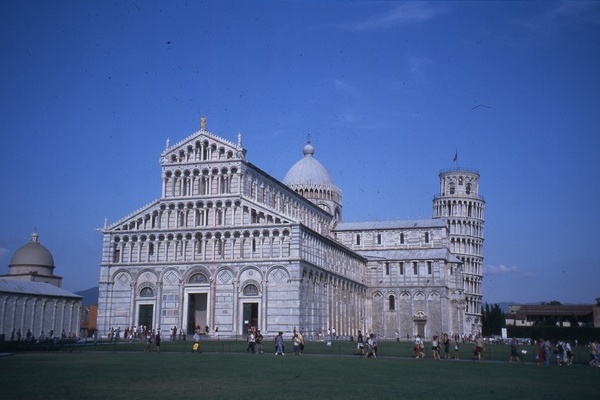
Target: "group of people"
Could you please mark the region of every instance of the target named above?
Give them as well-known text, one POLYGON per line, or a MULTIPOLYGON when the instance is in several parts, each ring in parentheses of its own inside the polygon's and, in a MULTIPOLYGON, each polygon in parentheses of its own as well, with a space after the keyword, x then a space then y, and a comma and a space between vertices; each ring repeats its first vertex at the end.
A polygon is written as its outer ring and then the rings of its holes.
MULTIPOLYGON (((441 348, 443 345, 444 355, 443 359, 451 359, 450 350, 452 347, 454 352, 453 359, 459 359, 459 340, 456 336, 451 339, 448 334, 444 333, 441 337, 438 335, 434 335, 431 342, 432 356, 434 360, 441 360, 441 348)), ((414 341, 414 358, 425 358, 424 342, 419 333, 417 334, 414 341)), ((482 357, 483 349, 483 343, 481 343, 481 347, 478 351, 476 343, 476 354, 479 354, 479 357, 482 357)))
MULTIPOLYGON (((59 337, 55 336, 54 330, 50 330, 46 336, 45 331, 42 330, 37 338, 35 336, 29 328, 23 338, 21 329, 13 329, 10 336, 10 341, 18 341, 16 342, 24 341, 34 343, 47 343, 56 341, 59 337)), ((64 329, 60 335, 60 339, 63 340, 67 339, 67 335, 64 329)))
MULTIPOLYGON (((536 364, 550 366, 552 355, 554 355, 556 359, 556 364, 560 366, 569 366, 573 365, 574 359, 574 355, 570 341, 562 341, 560 340, 553 343, 549 340, 540 339, 538 343, 538 353, 536 356, 536 364)), ((589 365, 593 367, 600 367, 600 345, 595 339, 589 343, 590 355, 589 365)))
POLYGON ((554 344, 549 340, 540 339, 538 343, 538 353, 536 357, 536 364, 549 366, 550 364, 552 355, 556 356, 556 361, 559 366, 565 365, 569 366, 573 364, 574 355, 573 354, 571 344, 567 341, 558 341, 554 344))
POLYGON ((377 358, 378 348, 378 340, 376 335, 372 333, 366 335, 366 342, 364 339, 362 332, 358 329, 357 342, 357 354, 358 354, 367 358, 377 358))
POLYGON ((260 331, 255 327, 249 328, 247 339, 248 346, 247 347, 247 352, 263 354, 263 346, 264 338, 260 331))
POLYGON ((144 348, 144 352, 152 351, 151 350, 153 342, 155 347, 154 347, 153 351, 160 352, 161 338, 161 332, 159 328, 155 331, 147 333, 146 342, 146 347, 144 348))

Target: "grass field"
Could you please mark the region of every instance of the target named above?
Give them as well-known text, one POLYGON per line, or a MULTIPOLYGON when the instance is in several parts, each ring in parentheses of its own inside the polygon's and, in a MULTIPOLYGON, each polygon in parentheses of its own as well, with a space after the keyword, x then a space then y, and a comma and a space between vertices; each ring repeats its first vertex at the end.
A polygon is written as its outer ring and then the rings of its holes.
MULTIPOLYGON (((409 343, 382 343, 379 359, 366 359, 353 355, 354 343, 336 341, 332 347, 320 342, 309 342, 303 356, 274 356, 272 346, 268 342, 263 355, 247 354, 245 342, 225 341, 206 341, 201 343, 202 354, 190 353, 191 342, 164 342, 161 352, 143 352, 144 343, 97 345, 69 348, 61 352, 20 352, 0 359, 0 385, 3 399, 190 399, 194 398, 237 399, 258 397, 264 399, 386 399, 391 398, 418 399, 556 399, 597 398, 600 369, 586 366, 584 357, 571 367, 537 366, 529 359, 523 364, 508 364, 509 346, 489 346, 485 357, 490 361, 413 359, 409 343)), ((472 346, 466 344, 462 353, 468 353, 472 346)))

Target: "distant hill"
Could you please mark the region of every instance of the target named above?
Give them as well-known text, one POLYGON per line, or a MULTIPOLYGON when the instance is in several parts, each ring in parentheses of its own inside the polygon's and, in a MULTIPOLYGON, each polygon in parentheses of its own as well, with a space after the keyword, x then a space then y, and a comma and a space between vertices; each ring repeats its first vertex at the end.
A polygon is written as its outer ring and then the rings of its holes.
POLYGON ((99 287, 97 286, 93 287, 86 290, 80 291, 75 292, 75 294, 82 296, 82 304, 83 306, 92 305, 96 305, 98 304, 99 292, 99 287))

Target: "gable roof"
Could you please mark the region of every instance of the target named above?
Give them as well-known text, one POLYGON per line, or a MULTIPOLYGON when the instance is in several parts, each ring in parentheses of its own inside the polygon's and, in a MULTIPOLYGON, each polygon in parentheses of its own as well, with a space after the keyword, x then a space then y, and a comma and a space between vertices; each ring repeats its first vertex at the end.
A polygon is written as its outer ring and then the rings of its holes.
POLYGON ((0 278, 0 293, 11 293, 27 295, 49 296, 56 297, 78 298, 80 299, 83 297, 48 283, 42 282, 38 282, 24 281, 13 279, 0 278))

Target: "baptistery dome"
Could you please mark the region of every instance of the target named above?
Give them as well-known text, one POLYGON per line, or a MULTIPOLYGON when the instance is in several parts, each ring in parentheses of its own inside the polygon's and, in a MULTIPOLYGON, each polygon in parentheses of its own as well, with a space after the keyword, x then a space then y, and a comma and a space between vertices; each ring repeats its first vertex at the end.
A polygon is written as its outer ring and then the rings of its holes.
POLYGON ((23 266, 31 266, 48 267, 52 269, 55 267, 53 257, 49 250, 39 243, 39 237, 37 233, 33 233, 30 242, 16 250, 9 265, 10 267, 23 266))
POLYGON ((39 238, 38 234, 34 232, 31 236, 30 242, 16 250, 11 259, 9 266, 9 270, 8 274, 2 276, 35 281, 44 281, 59 286, 62 278, 53 274, 55 268, 53 256, 49 250, 39 243, 39 238))

